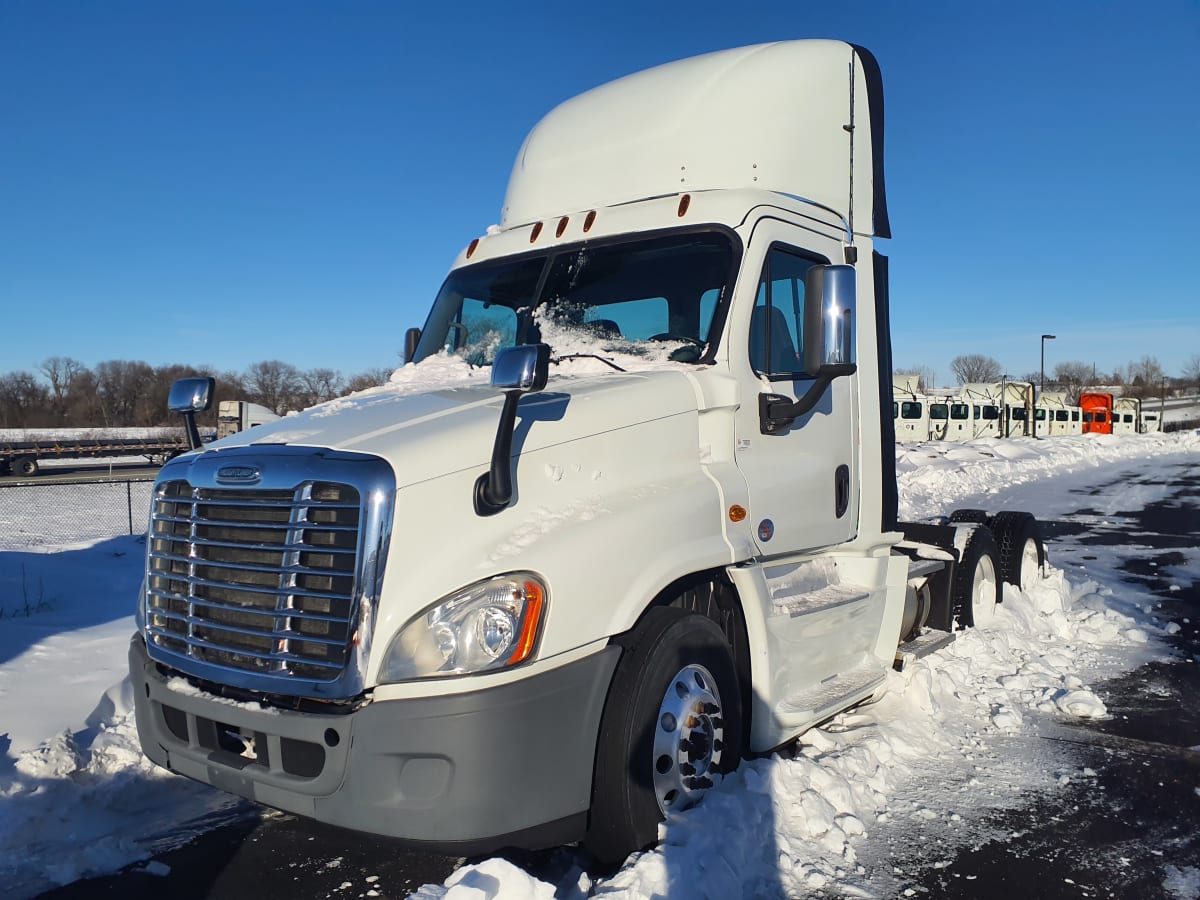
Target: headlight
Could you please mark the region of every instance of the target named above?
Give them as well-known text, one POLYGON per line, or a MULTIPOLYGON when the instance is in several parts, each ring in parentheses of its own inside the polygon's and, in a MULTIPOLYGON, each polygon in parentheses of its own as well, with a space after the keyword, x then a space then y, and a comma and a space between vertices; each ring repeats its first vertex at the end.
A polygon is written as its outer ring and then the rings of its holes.
POLYGON ((547 588, 540 578, 528 572, 516 572, 471 585, 440 601, 408 622, 391 642, 384 659, 380 680, 387 683, 425 677, 469 674, 515 665, 529 658, 535 646, 545 611, 547 588))

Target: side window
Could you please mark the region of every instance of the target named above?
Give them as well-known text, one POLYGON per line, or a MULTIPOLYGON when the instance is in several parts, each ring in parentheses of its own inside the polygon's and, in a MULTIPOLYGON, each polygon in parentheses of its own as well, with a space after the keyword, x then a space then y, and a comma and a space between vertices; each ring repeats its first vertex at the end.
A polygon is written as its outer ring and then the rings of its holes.
POLYGON ((1027 417, 1027 409, 1023 407, 1011 407, 1011 419, 1015 421, 1026 421, 1027 417))
POLYGON ((934 403, 930 405, 930 418, 934 420, 944 420, 948 418, 949 414, 949 409, 948 404, 942 403, 934 403))
POLYGON ((1091 423, 1094 421, 1094 417, 1091 412, 1083 413, 1083 421, 1087 423, 1091 423))
POLYGON ((751 365, 757 373, 772 376, 796 376, 803 372, 803 335, 802 330, 805 275, 817 262, 796 253, 773 247, 768 253, 760 280, 752 318, 749 344, 751 365))
POLYGON ((901 404, 901 418, 906 419, 919 419, 922 417, 923 409, 921 402, 906 401, 901 404))
POLYGON ((1055 412, 1055 420, 1059 422, 1066 422, 1068 419, 1068 414, 1066 410, 1060 410, 1055 412))
POLYGON ((899 417, 899 405, 895 400, 893 403, 893 418, 895 419, 899 417))
POLYGON ((999 408, 994 406, 985 406, 982 411, 984 420, 999 420, 999 408))
POLYGON ((1077 410, 1071 410, 1071 422, 1080 422, 1080 412, 1077 410))
POLYGON ((954 420, 966 420, 969 415, 969 406, 965 404, 951 404, 950 409, 950 418, 954 420))

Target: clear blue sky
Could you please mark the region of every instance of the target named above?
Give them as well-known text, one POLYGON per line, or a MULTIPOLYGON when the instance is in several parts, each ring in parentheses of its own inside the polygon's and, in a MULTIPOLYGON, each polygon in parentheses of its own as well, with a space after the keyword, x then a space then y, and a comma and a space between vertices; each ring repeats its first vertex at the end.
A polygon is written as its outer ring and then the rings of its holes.
POLYGON ((1200 347, 1200 5, 1196 1, 984 3, 610 2, 599 3, 203 2, 72 2, 0 0, 0 371, 33 370, 49 356, 201 364, 237 371, 265 358, 353 373, 397 364, 405 327, 418 325, 457 251, 497 219, 508 173, 524 133, 554 104, 596 84, 673 59, 743 44, 806 37, 842 38, 871 48, 883 69, 886 103, 886 174, 893 234, 881 247, 891 258, 895 362, 930 367, 949 384, 949 360, 962 352, 993 355, 1012 376, 1038 370, 1040 333, 1056 333, 1046 361, 1092 361, 1103 371, 1153 354, 1171 375, 1200 347))

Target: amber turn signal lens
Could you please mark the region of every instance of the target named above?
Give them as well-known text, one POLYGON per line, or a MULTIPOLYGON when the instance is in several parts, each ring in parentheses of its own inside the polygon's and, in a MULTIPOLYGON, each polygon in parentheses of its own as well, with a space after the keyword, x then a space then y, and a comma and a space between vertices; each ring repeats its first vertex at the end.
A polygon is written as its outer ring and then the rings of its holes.
POLYGON ((513 665, 521 662, 528 658, 532 651, 539 631, 541 615, 544 607, 544 595, 540 586, 532 581, 526 581, 524 585, 525 595, 525 606, 521 627, 515 650, 507 665, 513 665))
POLYGON ((730 507, 728 513, 730 521, 737 523, 743 521, 747 516, 747 512, 745 508, 740 505, 735 504, 730 507))

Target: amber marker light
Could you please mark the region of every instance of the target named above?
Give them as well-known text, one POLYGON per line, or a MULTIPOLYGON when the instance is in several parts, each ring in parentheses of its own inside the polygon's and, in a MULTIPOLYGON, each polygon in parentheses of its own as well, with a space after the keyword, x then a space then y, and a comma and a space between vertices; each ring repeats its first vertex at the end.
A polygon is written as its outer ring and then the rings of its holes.
POLYGON ((729 520, 735 523, 741 522, 746 519, 747 515, 746 509, 740 505, 734 504, 728 509, 729 520))
POLYGON ((468 259, 473 255, 477 248, 479 244, 480 239, 475 237, 470 243, 465 254, 468 259))
POLYGON ((543 223, 539 221, 533 227, 530 237, 530 243, 534 243, 539 237, 543 227, 543 223))
POLYGON ((677 215, 681 218, 685 216, 690 206, 691 198, 689 194, 685 194, 680 197, 677 215))
POLYGON ((516 648, 507 665, 514 665, 522 662, 528 658, 532 652, 538 634, 542 612, 544 608, 544 595, 540 586, 532 581, 525 581, 524 586, 526 605, 525 613, 522 618, 521 631, 517 641, 516 648))
POLYGON ((585 218, 583 226, 583 232, 589 232, 593 225, 596 218, 596 211, 593 210, 588 212, 585 218))
POLYGON ((569 218, 567 217, 562 217, 559 221, 556 230, 556 238, 561 238, 567 229, 569 218))

